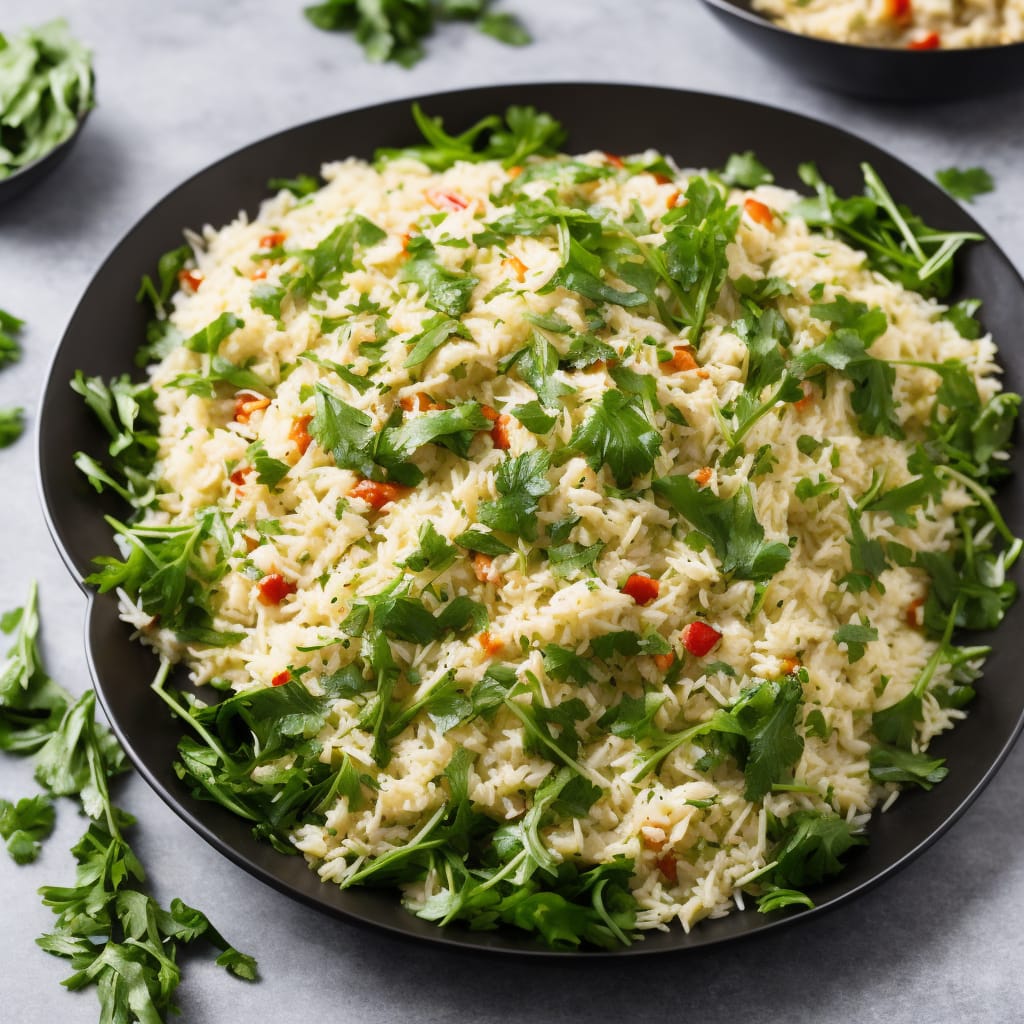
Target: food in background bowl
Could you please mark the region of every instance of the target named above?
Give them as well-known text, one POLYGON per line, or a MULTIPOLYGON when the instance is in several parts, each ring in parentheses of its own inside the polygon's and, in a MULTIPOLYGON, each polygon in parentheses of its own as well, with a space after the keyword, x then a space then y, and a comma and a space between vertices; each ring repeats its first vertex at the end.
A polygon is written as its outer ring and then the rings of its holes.
POLYGON ((0 181, 41 160, 73 136, 85 115, 94 105, 91 52, 72 36, 65 21, 55 20, 7 39, 0 32, 0 181))
POLYGON ((770 16, 780 26, 799 33, 850 44, 918 50, 951 49, 1000 45, 1024 41, 1024 0, 752 0, 753 9, 770 16))

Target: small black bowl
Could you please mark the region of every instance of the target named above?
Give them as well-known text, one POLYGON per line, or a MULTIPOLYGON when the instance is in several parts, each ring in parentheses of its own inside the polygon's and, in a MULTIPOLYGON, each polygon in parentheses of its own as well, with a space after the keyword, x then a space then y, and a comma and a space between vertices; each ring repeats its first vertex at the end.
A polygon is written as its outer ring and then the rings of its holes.
POLYGON ((1024 43, 948 50, 914 51, 840 43, 792 32, 773 23, 768 17, 753 10, 751 0, 703 0, 731 31, 782 65, 832 90, 868 98, 911 101, 945 100, 978 96, 1024 87, 1024 43))
POLYGON ((0 179, 0 206, 13 200, 38 183, 53 171, 67 156, 80 136, 91 109, 79 115, 77 125, 69 137, 42 156, 5 178, 0 179))

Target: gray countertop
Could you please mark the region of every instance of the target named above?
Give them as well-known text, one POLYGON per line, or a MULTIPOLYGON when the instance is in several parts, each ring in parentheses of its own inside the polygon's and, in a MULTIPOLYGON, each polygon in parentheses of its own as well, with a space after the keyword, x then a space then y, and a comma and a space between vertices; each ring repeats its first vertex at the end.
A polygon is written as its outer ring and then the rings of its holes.
MULTIPOLYGON (((0 405, 25 404, 31 421, 47 363, 81 294, 112 245, 168 190, 221 155, 285 127, 356 106, 446 88, 535 80, 584 80, 650 83, 732 94, 790 108, 860 133, 930 175, 941 166, 983 163, 998 181, 998 190, 975 203, 974 214, 1019 267, 1024 265, 1024 95, 918 107, 863 103, 818 92, 736 43, 696 0, 506 0, 502 7, 522 13, 538 40, 526 49, 508 49, 459 25, 430 41, 427 59, 413 70, 367 65, 350 38, 317 32, 301 18, 301 0, 177 0, 173 5, 116 0, 4 0, 0 28, 6 31, 62 14, 95 50, 100 103, 75 154, 47 183, 0 213, 0 305, 29 320, 23 361, 0 374, 0 405)), ((887 1022, 1019 1020, 1024 958, 1024 852, 1016 843, 1024 825, 1024 749, 1018 748, 973 808, 939 843, 893 880, 831 914, 764 937, 697 954, 572 969, 470 957, 398 941, 317 915, 254 881, 202 842, 136 777, 119 789, 118 801, 140 819, 132 839, 163 901, 176 895, 207 911, 227 936, 259 958, 263 979, 257 986, 235 982, 201 956, 186 959, 180 1001, 185 1022, 332 1020, 342 1022, 541 1020, 572 1022, 682 1016, 703 1024, 739 1020, 887 1022)), ((68 966, 40 952, 32 942, 53 920, 34 890, 74 877, 69 848, 85 826, 65 801, 56 831, 37 864, 19 869, 0 853, 0 1018, 13 1024, 34 1021, 95 1022, 95 995, 72 995, 59 988, 68 966)), ((0 456, 8 497, 1 511, 3 609, 21 603, 31 579, 40 580, 45 658, 52 675, 77 694, 90 685, 81 642, 85 601, 60 561, 46 531, 36 495, 33 439, 27 437, 0 456)), ((3 756, 0 795, 15 797, 35 792, 28 764, 3 756)))

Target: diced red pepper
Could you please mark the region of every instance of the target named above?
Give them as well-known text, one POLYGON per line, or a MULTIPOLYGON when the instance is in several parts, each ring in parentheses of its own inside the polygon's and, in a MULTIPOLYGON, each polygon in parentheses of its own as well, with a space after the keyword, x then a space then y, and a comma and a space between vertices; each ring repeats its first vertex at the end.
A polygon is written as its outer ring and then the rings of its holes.
POLYGON ((447 404, 442 402, 438 403, 431 400, 430 396, 423 392, 420 392, 413 395, 408 395, 401 398, 399 403, 402 409, 408 412, 413 411, 427 411, 442 410, 448 408, 447 404))
POLYGON ((230 482, 240 487, 246 483, 246 477, 253 472, 253 467, 248 466, 237 469, 229 475, 230 482))
POLYGON ((296 444, 300 455, 304 454, 313 440, 311 436, 308 432, 308 427, 313 417, 310 415, 304 415, 294 419, 289 434, 289 439, 296 444))
POLYGON ((455 212, 467 209, 469 205, 469 201, 456 191, 447 191, 439 189, 428 189, 425 193, 426 200, 437 209, 455 212))
POLYGON ((933 31, 922 37, 909 43, 907 49, 913 51, 927 51, 939 49, 941 46, 941 39, 939 34, 933 31))
POLYGON ((678 877, 677 866, 677 862, 675 857, 672 853, 667 853, 657 860, 657 865, 661 873, 668 882, 676 882, 678 877))
POLYGON ((274 232, 261 237, 259 241, 260 248, 269 249, 274 248, 283 244, 287 237, 287 234, 283 232, 274 232))
POLYGON ((706 466, 701 468, 694 474, 693 478, 699 487, 705 488, 712 478, 713 474, 711 467, 706 466))
POLYGON ((749 197, 744 200, 744 210, 749 217, 754 221, 768 228, 773 228, 775 220, 774 215, 769 207, 763 203, 753 198, 749 197))
POLYGON ((510 256, 502 261, 502 265, 511 270, 515 275, 519 282, 523 282, 528 268, 521 260, 514 256, 510 256))
POLYGON ((493 656, 499 653, 505 647, 504 643, 500 638, 494 637, 491 633, 484 631, 477 635, 477 639, 484 652, 489 656, 493 656))
POLYGON ((204 281, 204 275, 199 271, 195 269, 185 269, 178 272, 178 281, 181 286, 193 292, 197 292, 204 281))
POLYGON ((906 610, 906 620, 908 625, 912 628, 921 628, 922 624, 922 620, 919 611, 923 606, 925 602, 925 598, 921 597, 910 602, 906 610))
POLYGON ((660 185, 664 185, 671 184, 674 179, 660 172, 650 172, 656 183, 660 185))
POLYGON ((520 176, 523 171, 523 166, 515 165, 507 169, 507 171, 509 178, 514 179, 520 176))
POLYGON ((297 591, 296 584, 287 580, 278 573, 272 573, 263 577, 257 584, 259 601, 263 604, 268 606, 280 604, 284 599, 297 591))
POLYGON ((660 364, 665 372, 684 372, 693 370, 698 368, 698 364, 695 358, 692 346, 685 345, 674 347, 672 356, 660 364))
POLYGON ((407 495, 411 489, 401 485, 364 479, 357 482, 350 492, 350 496, 364 501, 376 510, 407 495))
POLYGON ((508 450, 511 445, 509 434, 509 424, 512 418, 506 414, 501 414, 495 422, 490 434, 495 448, 501 450, 508 450))
POLYGON ((659 581, 642 574, 631 574, 621 589, 621 592, 632 598, 637 604, 644 606, 651 603, 658 597, 660 589, 659 581))
POLYGON ((273 677, 270 684, 275 687, 281 686, 286 684, 290 681, 291 675, 289 671, 284 670, 273 677))
POLYGON ((718 630, 701 620, 695 620, 685 626, 681 632, 681 640, 686 650, 695 657, 703 657, 709 653, 721 639, 722 635, 718 630))
POLYGON ((617 155, 605 152, 604 155, 606 161, 612 166, 618 169, 625 169, 625 164, 621 157, 617 155))
POLYGON ((480 552, 474 552, 472 556, 472 561, 475 577, 482 583, 492 582, 492 571, 493 557, 480 552))
POLYGON ((781 664, 782 674, 787 676, 795 674, 801 666, 799 659, 790 656, 782 659, 781 664))
POLYGON ((798 412, 803 413, 813 405, 815 398, 814 386, 808 381, 802 381, 801 386, 805 396, 793 403, 794 407, 798 412))
POLYGON ((236 394, 234 417, 235 421, 244 424, 248 423, 253 413, 267 408, 270 404, 271 399, 248 391, 241 391, 236 394))
POLYGON ((672 209, 678 206, 686 206, 687 201, 683 196, 680 190, 677 189, 670 194, 667 199, 667 205, 668 209, 672 209))
POLYGON ((909 19, 912 14, 912 0, 886 0, 886 15, 891 19, 897 21, 903 21, 909 19))
POLYGON ((676 655, 672 652, 661 654, 657 654, 653 656, 653 660, 656 667, 663 672, 668 672, 675 663, 676 655))

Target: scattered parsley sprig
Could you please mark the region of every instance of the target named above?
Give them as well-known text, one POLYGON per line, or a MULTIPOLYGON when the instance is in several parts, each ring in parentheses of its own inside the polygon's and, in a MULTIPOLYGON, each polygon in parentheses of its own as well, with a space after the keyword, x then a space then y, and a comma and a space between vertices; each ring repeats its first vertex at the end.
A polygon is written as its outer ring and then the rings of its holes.
POLYGON ((5 614, 0 624, 6 632, 15 632, 15 644, 0 669, 0 749, 34 756, 36 778, 44 792, 15 802, 0 799, 0 832, 18 864, 34 860, 54 821, 53 797, 75 797, 92 823, 72 851, 78 863, 75 882, 69 886, 44 886, 39 890, 43 901, 56 915, 55 929, 36 940, 41 949, 70 961, 75 972, 62 982, 70 990, 95 987, 103 1021, 154 1024, 177 1010, 173 997, 182 975, 177 963, 180 948, 201 938, 220 951, 215 961, 240 979, 256 980, 256 960, 229 945, 204 914, 176 899, 165 910, 146 892, 144 870, 124 837, 134 819, 111 802, 109 779, 127 769, 124 754, 112 735, 95 720, 95 694, 89 689, 77 700, 50 680, 43 668, 38 642, 39 621, 36 589, 33 584, 24 607, 5 614))
POLYGON ((317 28, 327 31, 353 32, 369 61, 376 63, 393 61, 409 69, 425 56, 422 41, 433 33, 437 24, 449 21, 471 21, 482 32, 508 45, 521 46, 531 42, 531 36, 513 14, 491 10, 492 0, 378 0, 372 3, 365 0, 325 0, 321 3, 304 8, 306 17, 317 28))

